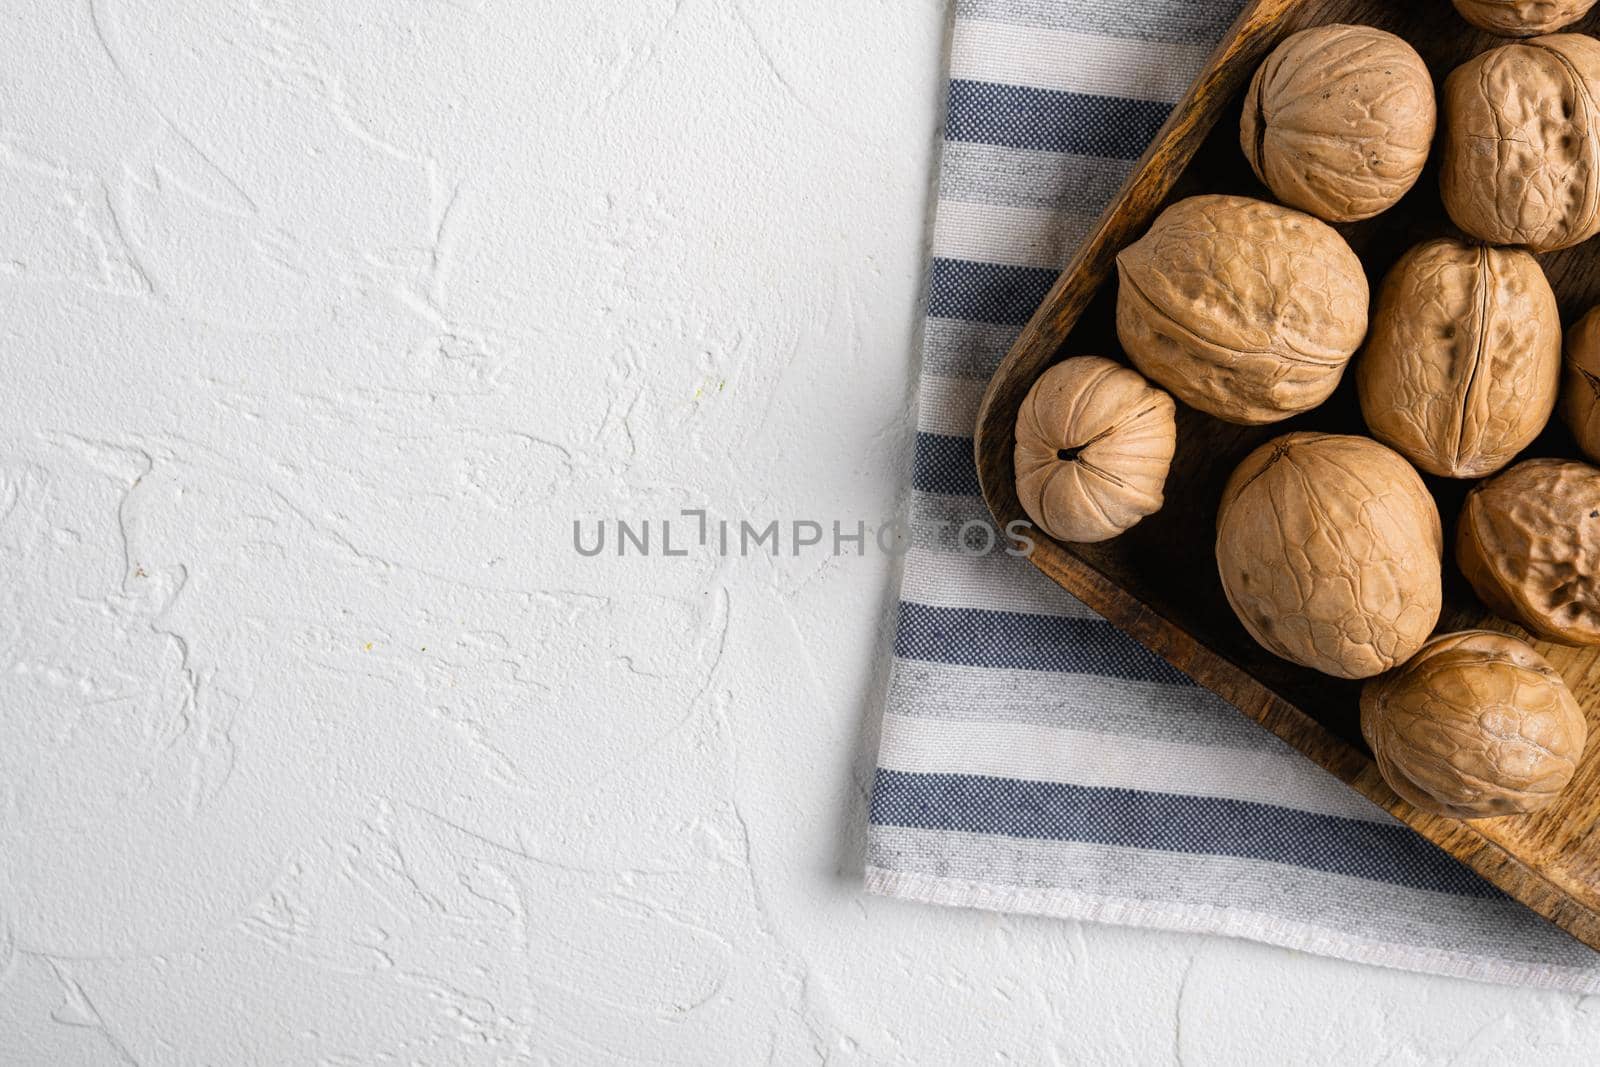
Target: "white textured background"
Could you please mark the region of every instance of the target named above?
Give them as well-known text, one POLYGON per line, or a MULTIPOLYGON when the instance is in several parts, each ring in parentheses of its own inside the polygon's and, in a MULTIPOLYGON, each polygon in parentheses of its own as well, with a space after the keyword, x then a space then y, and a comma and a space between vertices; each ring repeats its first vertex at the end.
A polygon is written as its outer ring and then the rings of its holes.
POLYGON ((514 0, 0 0, 0 944, 0 1063, 649 1061, 1172 1061, 1592 1062, 1600 1031, 1595 1001, 1368 970, 1246 944, 902 905, 858 892, 859 837, 894 572, 887 558, 581 560, 570 547, 573 517, 662 515, 700 504, 725 517, 890 518, 908 467, 914 347, 945 16, 941 0, 518 2, 514 0))

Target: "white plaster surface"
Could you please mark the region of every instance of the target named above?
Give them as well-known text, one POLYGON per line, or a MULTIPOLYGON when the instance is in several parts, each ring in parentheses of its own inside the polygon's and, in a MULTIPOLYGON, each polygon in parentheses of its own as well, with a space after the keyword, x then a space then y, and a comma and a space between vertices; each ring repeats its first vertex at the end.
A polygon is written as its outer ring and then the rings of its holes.
POLYGON ((915 337, 946 12, 941 0, 594 0, 0 0, 0 1006, 0 1063, 986 1062, 1593 1062, 1600 1035, 1596 1001, 1386 972, 1243 943, 905 905, 858 891, 860 835, 895 568, 887 557, 581 559, 570 546, 573 517, 655 517, 699 505, 722 517, 882 521, 894 515, 909 460, 915 337))

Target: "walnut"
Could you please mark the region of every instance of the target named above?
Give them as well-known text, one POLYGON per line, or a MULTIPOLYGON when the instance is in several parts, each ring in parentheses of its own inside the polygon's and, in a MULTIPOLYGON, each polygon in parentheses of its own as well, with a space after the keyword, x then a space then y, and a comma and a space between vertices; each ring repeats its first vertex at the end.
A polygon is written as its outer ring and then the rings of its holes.
POLYGON ((1118 337, 1140 371, 1193 407, 1231 422, 1255 425, 1277 421, 1317 406, 1332 393, 1367 329, 1368 285, 1360 261, 1336 231, 1308 214, 1247 198, 1206 194, 1168 206, 1144 237, 1119 253, 1118 337))
POLYGON ((1297 32, 1278 46, 1256 72, 1245 101, 1240 130, 1241 144, 1255 172, 1281 202, 1331 221, 1352 221, 1372 217, 1394 205, 1413 186, 1427 162, 1435 130, 1436 110, 1432 76, 1416 51, 1398 36, 1367 26, 1327 25, 1297 32))
POLYGON ((1555 406, 1561 366, 1560 318, 1555 296, 1535 257, 1521 250, 1495 249, 1445 239, 1428 242, 1407 253, 1389 274, 1381 288, 1367 345, 1355 368, 1362 412, 1371 433, 1429 473, 1455 478, 1482 477, 1503 467, 1542 432, 1555 406))
POLYGON ((1461 66, 1447 78, 1442 100, 1444 135, 1441 190, 1449 216, 1462 230, 1491 244, 1525 246, 1540 253, 1576 245, 1600 231, 1600 138, 1596 112, 1600 83, 1600 42, 1584 35, 1564 34, 1537 38, 1492 49, 1461 66))
POLYGON ((1097 542, 1116 536, 1162 506, 1164 484, 1176 445, 1175 404, 1169 395, 1150 386, 1138 373, 1099 356, 1080 356, 1052 366, 1034 384, 1017 413, 1014 456, 1018 497, 1032 522, 1060 541, 1097 542))
POLYGON ((1366 437, 1293 432, 1270 441, 1250 454, 1237 468, 1224 489, 1218 517, 1217 559, 1226 598, 1251 635, 1275 655, 1341 678, 1374 676, 1404 661, 1422 645, 1435 625, 1441 609, 1442 532, 1438 510, 1416 471, 1400 455, 1366 437))
POLYGON ((1582 18, 1594 5, 1597 0, 1454 0, 1455 6, 1464 18, 1477 27, 1502 36, 1524 37, 1553 32, 1568 26, 1582 18))
POLYGON ((1562 407, 1564 418, 1582 451, 1589 459, 1600 461, 1600 306, 1592 310, 1569 331, 1566 340, 1566 366, 1562 388, 1562 407))
POLYGON ((1550 459, 1527 460, 1475 488, 1466 498, 1459 523, 1456 547, 1457 563, 1480 598, 1498 614, 1546 640, 1569 645, 1600 645, 1600 470, 1583 463, 1550 459))
POLYGON ((1361 698, 1361 728, 1382 776, 1395 793, 1417 808, 1451 817, 1473 819, 1522 813, 1548 806, 1571 781, 1588 736, 1585 716, 1562 678, 1543 658, 1520 640, 1487 631, 1470 631, 1436 637, 1401 668, 1365 684, 1361 698))

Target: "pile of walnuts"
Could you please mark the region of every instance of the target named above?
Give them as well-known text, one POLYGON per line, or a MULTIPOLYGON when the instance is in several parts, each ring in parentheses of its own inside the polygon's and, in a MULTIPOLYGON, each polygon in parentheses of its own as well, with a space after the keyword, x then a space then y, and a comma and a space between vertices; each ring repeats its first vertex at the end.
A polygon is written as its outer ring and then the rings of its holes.
POLYGON ((1585 15, 1596 0, 1454 0, 1469 22, 1517 40, 1486 51, 1451 73, 1437 98, 1432 73, 1407 42, 1373 27, 1331 24, 1291 35, 1259 67, 1244 99, 1239 145, 1274 202, 1235 195, 1198 195, 1172 203, 1118 259, 1116 330, 1133 370, 1096 355, 1065 360, 1040 378, 1018 412, 1016 460, 1018 498, 1034 523, 1061 540, 1106 541, 1159 509, 1176 442, 1176 399, 1214 418, 1245 425, 1273 424, 1323 404, 1351 364, 1368 436, 1289 432, 1253 451, 1227 481, 1217 513, 1216 557, 1225 597, 1252 638, 1276 656, 1339 678, 1362 679, 1361 728, 1392 790, 1415 806, 1462 819, 1517 814, 1548 805, 1572 779, 1587 737, 1585 717, 1558 673, 1523 640, 1484 631, 1437 635, 1446 551, 1489 609, 1543 642, 1600 646, 1600 469, 1578 461, 1522 457, 1559 409, 1582 454, 1600 463, 1600 307, 1563 334, 1557 299, 1535 254, 1570 247, 1600 234, 1600 40, 1553 32, 1585 15), (1371 294, 1363 264, 1334 225, 1378 216, 1403 199, 1421 175, 1438 141, 1442 201, 1459 234, 1442 234, 1409 250, 1371 294), (1477 480, 1449 539, 1425 477, 1477 480))

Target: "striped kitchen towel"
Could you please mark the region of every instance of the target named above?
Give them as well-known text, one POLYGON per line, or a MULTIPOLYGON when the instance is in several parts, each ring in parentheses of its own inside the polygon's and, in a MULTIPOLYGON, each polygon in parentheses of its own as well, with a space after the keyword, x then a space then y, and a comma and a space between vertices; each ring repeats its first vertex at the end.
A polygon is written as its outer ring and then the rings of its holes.
POLYGON ((1241 6, 1240 0, 957 0, 926 326, 908 556, 870 820, 866 880, 870 890, 918 900, 1239 936, 1349 959, 1490 980, 1600 992, 1600 956, 1506 897, 1079 604, 1026 563, 996 547, 973 469, 971 437, 979 396, 999 360, 1241 6))

